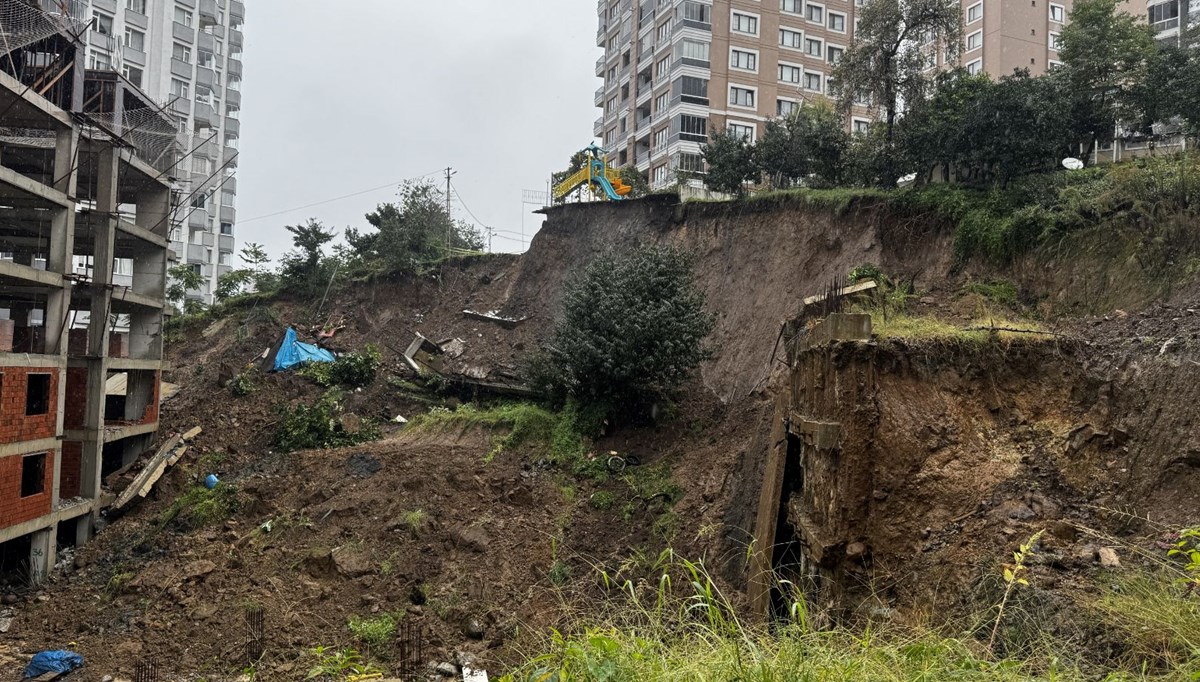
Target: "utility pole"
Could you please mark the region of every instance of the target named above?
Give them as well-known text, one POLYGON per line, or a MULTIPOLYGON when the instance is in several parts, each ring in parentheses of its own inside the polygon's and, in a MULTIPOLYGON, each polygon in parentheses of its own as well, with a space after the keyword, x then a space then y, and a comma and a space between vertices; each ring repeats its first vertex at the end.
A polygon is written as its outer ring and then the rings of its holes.
POLYGON ((451 207, 451 177, 456 174, 450 166, 445 169, 446 190, 445 193, 445 207, 447 218, 446 254, 448 258, 451 251, 451 242, 453 222, 451 207))

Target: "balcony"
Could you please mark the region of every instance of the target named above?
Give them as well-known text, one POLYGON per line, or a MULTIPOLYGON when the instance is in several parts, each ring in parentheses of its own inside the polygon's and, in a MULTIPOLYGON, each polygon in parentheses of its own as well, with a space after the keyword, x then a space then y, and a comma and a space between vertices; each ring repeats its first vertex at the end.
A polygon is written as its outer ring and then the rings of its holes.
POLYGON ((193 76, 193 67, 191 63, 172 58, 171 61, 171 75, 190 81, 193 76))
POLYGON ((595 106, 599 107, 603 106, 604 100, 605 90, 604 86, 602 86, 596 90, 594 100, 595 106))
POLYGON ((232 223, 236 223, 236 211, 233 207, 227 206, 222 206, 220 210, 220 222, 232 223))
POLYGON ((231 175, 221 180, 217 181, 217 184, 221 187, 221 191, 236 195, 237 189, 237 179, 236 175, 231 175))
POLYGON ((200 31, 197 35, 197 46, 198 50, 205 51, 212 53, 215 52, 215 48, 216 38, 213 34, 206 31, 200 31))
POLYGON ((245 19, 245 8, 244 3, 240 0, 230 0, 229 7, 229 14, 234 23, 240 24, 245 19))
POLYGON ((126 24, 144 30, 148 28, 148 16, 129 9, 125 9, 124 16, 126 24))
POLYGON ((199 244, 188 244, 187 249, 187 261, 194 264, 207 262, 206 258, 207 254, 204 246, 199 244))
POLYGON ((191 147, 195 148, 194 156, 215 160, 217 156, 219 148, 215 139, 209 140, 207 136, 203 137, 197 136, 192 141, 191 147))
POLYGON ((244 42, 242 31, 237 29, 230 28, 228 32, 229 44, 231 48, 243 46, 244 42))
POLYGON ((219 235, 218 240, 218 251, 230 253, 234 252, 236 248, 235 238, 231 235, 219 235))
POLYGON ((240 60, 231 56, 227 59, 226 68, 227 76, 240 78, 243 74, 242 63, 240 60))
POLYGON ((186 117, 192 113, 192 103, 189 99, 182 97, 176 97, 171 104, 171 110, 177 114, 186 117))
POLYGON ((172 33, 175 40, 190 44, 194 43, 196 38, 196 29, 177 22, 173 22, 172 33))
POLYGON ((227 89, 225 93, 225 99, 227 103, 232 106, 240 106, 241 102, 241 98, 240 91, 231 89, 227 89))
POLYGON ((227 134, 240 135, 240 120, 233 118, 225 117, 224 122, 224 132, 227 134))
POLYGON ((215 25, 218 18, 218 8, 216 0, 199 0, 198 10, 201 26, 215 25))
POLYGON ((203 230, 208 229, 208 213, 203 209, 196 209, 189 214, 187 222, 190 229, 203 230))
POLYGON ((125 62, 139 66, 144 66, 146 63, 146 56, 145 52, 138 50, 127 45, 122 45, 122 55, 125 62))
POLYGON ((222 165, 228 168, 236 168, 238 164, 238 150, 227 146, 223 151, 222 160, 222 165))
POLYGON ((214 71, 210 68, 208 68, 201 66, 196 67, 195 82, 197 86, 201 86, 210 90, 213 89, 214 83, 214 71))
POLYGON ((206 102, 196 101, 194 108, 194 119, 196 124, 211 127, 213 127, 216 116, 212 105, 206 102))
POLYGON ((599 117, 594 123, 593 132, 595 137, 599 137, 603 134, 604 124, 604 117, 599 117))

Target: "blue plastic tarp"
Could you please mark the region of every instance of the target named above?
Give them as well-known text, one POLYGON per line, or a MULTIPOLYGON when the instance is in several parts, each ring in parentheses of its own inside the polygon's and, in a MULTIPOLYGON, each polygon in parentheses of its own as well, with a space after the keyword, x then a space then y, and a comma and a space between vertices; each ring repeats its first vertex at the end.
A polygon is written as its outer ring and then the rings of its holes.
POLYGON ((49 673, 68 673, 84 665, 84 658, 79 654, 72 651, 46 651, 38 653, 34 656, 24 672, 25 678, 34 678, 49 673))
POLYGON ((333 353, 315 345, 299 342, 295 330, 289 326, 275 358, 274 371, 281 371, 287 370, 297 366, 312 362, 334 362, 336 358, 333 353))

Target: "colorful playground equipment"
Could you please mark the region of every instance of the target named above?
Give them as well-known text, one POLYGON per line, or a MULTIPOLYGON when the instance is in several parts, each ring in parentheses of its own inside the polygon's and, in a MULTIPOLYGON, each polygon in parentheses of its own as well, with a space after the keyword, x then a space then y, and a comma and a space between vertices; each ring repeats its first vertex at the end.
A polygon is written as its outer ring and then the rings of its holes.
POLYGON ((621 181, 619 172, 607 165, 607 151, 593 144, 581 151, 587 158, 584 167, 557 185, 553 191, 553 200, 558 201, 580 188, 585 186, 603 200, 619 201, 625 199, 632 189, 621 181))

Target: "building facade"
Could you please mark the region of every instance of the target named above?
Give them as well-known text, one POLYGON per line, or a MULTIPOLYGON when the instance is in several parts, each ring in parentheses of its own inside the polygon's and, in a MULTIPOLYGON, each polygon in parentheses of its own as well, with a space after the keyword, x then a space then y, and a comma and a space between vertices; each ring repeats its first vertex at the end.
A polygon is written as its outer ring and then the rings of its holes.
MULTIPOLYGON (((794 0, 600 0, 597 42, 606 52, 596 63, 596 75, 605 81, 595 94, 595 104, 603 110, 593 129, 610 153, 610 163, 636 166, 658 188, 675 182, 675 170, 702 171, 700 147, 713 129, 730 129, 757 140, 767 120, 788 113, 802 102, 827 96, 830 71, 853 36, 855 14, 865 0, 828 0, 819 3, 794 0)), ((869 119, 859 115, 851 125, 867 126, 869 119)))
POLYGON ((1182 45, 1189 41, 1189 36, 1200 27, 1200 0, 1173 0, 1161 1, 1151 0, 1148 4, 1146 12, 1147 19, 1159 40, 1182 45))
POLYGON ((54 564, 57 549, 89 540, 106 500, 104 477, 128 465, 150 445, 158 424, 165 290, 173 200, 173 186, 166 174, 178 158, 174 120, 137 86, 111 70, 85 68, 86 23, 71 13, 43 11, 36 1, 0 0, 0 14, 6 22, 0 67, 0 251, 9 255, 0 262, 0 453, 0 572, 27 571, 32 581, 42 580, 54 564), (116 319, 125 319, 127 332, 113 331, 116 319), (126 276, 116 274, 120 263, 128 264, 126 276))
POLYGON ((244 4, 241 0, 87 0, 83 10, 93 22, 86 39, 86 58, 89 68, 116 70, 158 102, 164 104, 178 126, 179 143, 187 155, 171 173, 179 180, 180 196, 176 230, 170 236, 175 256, 204 276, 205 285, 187 295, 210 303, 219 277, 235 266, 236 201, 237 187, 236 176, 240 123, 244 4))

